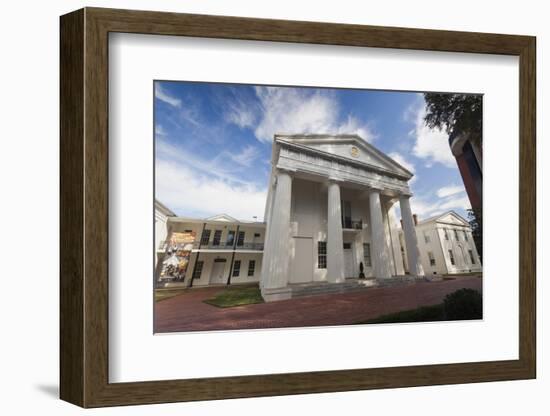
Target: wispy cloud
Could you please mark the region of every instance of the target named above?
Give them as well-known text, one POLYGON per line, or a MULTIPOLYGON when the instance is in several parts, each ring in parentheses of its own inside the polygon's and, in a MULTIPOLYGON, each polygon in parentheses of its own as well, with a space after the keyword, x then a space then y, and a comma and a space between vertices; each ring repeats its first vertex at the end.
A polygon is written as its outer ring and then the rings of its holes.
POLYGON ((156 167, 156 197, 180 215, 203 218, 224 212, 240 220, 251 220, 255 216, 262 221, 266 198, 266 191, 247 184, 232 184, 220 179, 213 179, 197 172, 185 165, 169 160, 157 160, 156 167))
POLYGON ((438 197, 442 198, 454 195, 459 193, 464 192, 464 187, 457 185, 450 185, 438 189, 436 193, 438 197))
POLYGON ((410 184, 414 183, 417 179, 416 168, 414 164, 406 159, 400 153, 396 152, 392 152, 388 154, 388 156, 408 170, 415 175, 409 182, 409 184, 410 184))
POLYGON ((244 179, 239 174, 235 174, 235 169, 228 168, 226 163, 221 163, 222 159, 219 154, 210 160, 201 159, 196 153, 189 152, 168 143, 164 140, 157 138, 156 143, 156 155, 157 167, 159 162, 167 161, 189 167, 199 174, 209 177, 240 185, 250 185, 250 183, 244 179))
POLYGON ((471 206, 468 198, 463 190, 460 192, 448 195, 444 197, 434 197, 434 195, 413 196, 411 199, 411 207, 413 212, 419 216, 419 219, 424 219, 451 210, 468 210, 471 206))
POLYGON ((425 102, 420 94, 417 102, 407 109, 403 117, 415 123, 415 128, 409 133, 415 142, 412 150, 414 155, 425 160, 428 167, 435 163, 439 163, 450 168, 456 167, 456 161, 451 152, 448 140, 448 136, 444 131, 437 129, 432 129, 425 125, 424 120, 426 113, 425 102))
POLYGON ((259 150, 254 146, 248 145, 242 149, 239 153, 235 154, 230 154, 230 158, 237 163, 242 166, 250 167, 257 158, 259 154, 259 150))
POLYGON ((158 83, 155 83, 155 98, 156 98, 174 107, 179 108, 181 107, 182 103, 180 99, 172 96, 162 87, 160 83, 156 82, 158 83))
POLYGON ((370 127, 360 121, 352 115, 348 114, 343 121, 338 102, 334 95, 320 90, 309 91, 304 89, 275 87, 256 87, 255 91, 260 103, 259 114, 250 115, 245 112, 240 112, 235 123, 241 126, 245 124, 250 126, 251 121, 257 117, 257 124, 254 129, 254 133, 257 139, 264 142, 270 142, 275 134, 303 134, 314 133, 337 134, 357 134, 367 141, 371 141, 375 138, 370 127))

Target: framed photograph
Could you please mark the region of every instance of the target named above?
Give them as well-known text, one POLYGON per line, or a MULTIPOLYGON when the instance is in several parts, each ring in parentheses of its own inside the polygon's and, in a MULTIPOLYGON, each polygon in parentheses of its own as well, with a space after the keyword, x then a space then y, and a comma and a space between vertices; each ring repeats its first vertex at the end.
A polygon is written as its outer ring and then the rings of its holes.
POLYGON ((535 178, 535 37, 90 8, 61 16, 61 211, 60 398, 83 407, 94 407, 525 379, 536 378, 535 287, 536 201, 535 178))

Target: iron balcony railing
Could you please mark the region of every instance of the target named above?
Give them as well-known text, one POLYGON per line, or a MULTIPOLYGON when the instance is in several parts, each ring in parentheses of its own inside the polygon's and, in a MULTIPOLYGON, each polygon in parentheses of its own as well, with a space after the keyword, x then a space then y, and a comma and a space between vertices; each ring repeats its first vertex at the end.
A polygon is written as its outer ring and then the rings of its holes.
POLYGON ((362 220, 353 220, 350 218, 344 218, 342 221, 342 227, 345 229, 352 229, 359 230, 363 229, 363 225, 362 220))
POLYGON ((194 249, 198 249, 200 245, 200 249, 219 250, 253 250, 262 251, 264 247, 264 243, 245 242, 239 245, 234 246, 234 244, 221 242, 218 244, 214 244, 212 241, 207 244, 200 244, 199 242, 195 242, 193 246, 194 249))

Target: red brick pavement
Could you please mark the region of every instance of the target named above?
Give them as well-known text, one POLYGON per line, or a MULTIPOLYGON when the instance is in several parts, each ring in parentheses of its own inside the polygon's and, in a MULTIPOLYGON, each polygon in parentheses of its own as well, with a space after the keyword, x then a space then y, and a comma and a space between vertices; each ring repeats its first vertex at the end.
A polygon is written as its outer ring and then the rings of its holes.
POLYGON ((478 277, 460 277, 455 280, 432 282, 409 283, 401 286, 372 288, 364 291, 344 294, 334 294, 313 296, 262 304, 256 304, 227 308, 221 308, 203 303, 203 300, 211 298, 223 288, 215 287, 196 289, 155 304, 155 332, 211 331, 216 330, 319 326, 351 324, 377 317, 381 315, 440 303, 445 295, 461 288, 472 288, 482 292, 482 280, 478 277))

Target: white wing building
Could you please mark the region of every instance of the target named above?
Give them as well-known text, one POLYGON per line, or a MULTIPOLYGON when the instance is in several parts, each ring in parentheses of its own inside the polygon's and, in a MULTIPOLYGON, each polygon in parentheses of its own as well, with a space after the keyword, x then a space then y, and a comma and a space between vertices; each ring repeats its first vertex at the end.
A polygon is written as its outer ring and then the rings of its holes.
MULTIPOLYGON (((469 273, 482 271, 481 261, 472 235, 470 224, 454 211, 450 211, 418 222, 415 227, 422 265, 427 275, 440 275, 469 273)), ((407 250, 403 234, 401 233, 402 252, 407 250)), ((407 257, 404 255, 404 269, 408 271, 407 257)))

